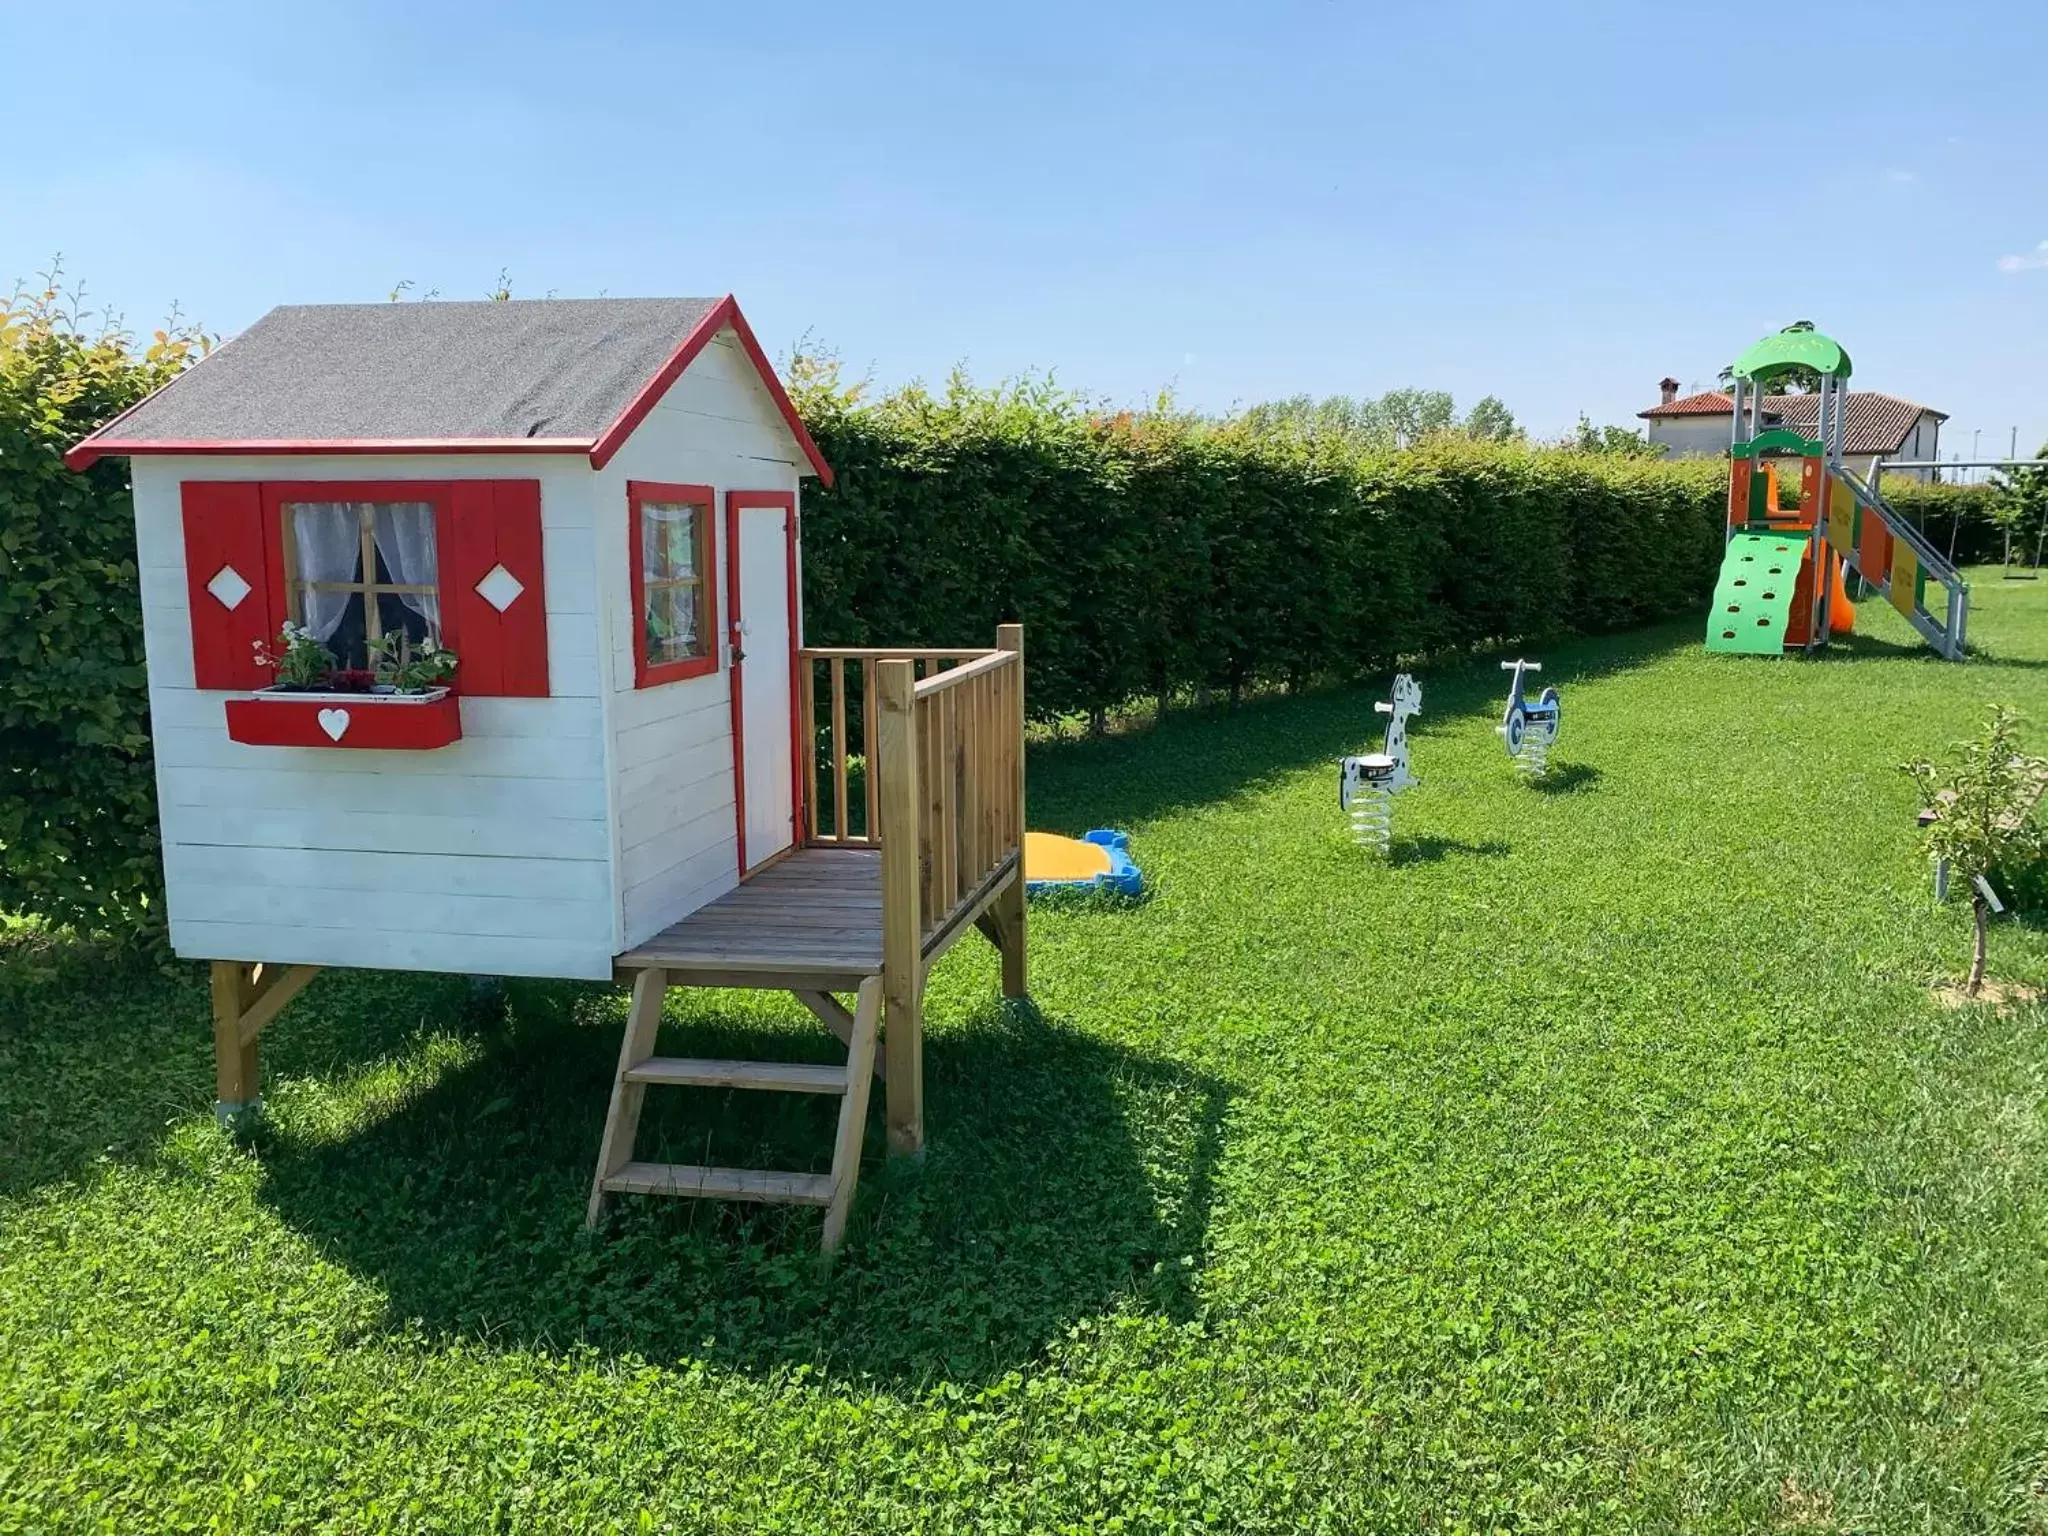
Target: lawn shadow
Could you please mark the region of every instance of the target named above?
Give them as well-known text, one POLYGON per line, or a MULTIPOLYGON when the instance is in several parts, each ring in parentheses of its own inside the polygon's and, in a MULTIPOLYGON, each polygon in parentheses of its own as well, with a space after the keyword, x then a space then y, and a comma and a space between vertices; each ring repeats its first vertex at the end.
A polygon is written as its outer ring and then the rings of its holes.
POLYGON ((1419 837, 1396 837, 1390 851, 1390 862, 1396 867, 1435 863, 1454 857, 1499 858, 1507 856, 1511 850, 1510 844, 1495 838, 1476 843, 1437 835, 1426 835, 1419 837))
MULTIPOLYGON (((1219 706, 1179 711, 1151 729, 1100 738, 1036 744, 1029 750, 1032 826, 1077 835, 1088 828, 1130 826, 1260 791, 1305 768, 1377 746, 1386 726, 1372 704, 1385 696, 1383 681, 1369 685, 1252 700, 1233 713, 1219 706)), ((1408 729, 1418 742, 1476 717, 1498 718, 1507 692, 1498 652, 1412 664, 1411 669, 1425 690, 1424 708, 1408 729)), ((1542 648, 1547 678, 1566 688, 1652 664, 1669 653, 1699 644, 1695 625, 1664 625, 1622 636, 1581 637, 1542 648)))
MULTIPOLYGON (((14 1197, 85 1174, 105 1162, 147 1165, 180 1122, 211 1117, 215 1088, 207 966, 57 933, 24 929, 0 935, 0 1198, 14 1197)), ((332 970, 319 975, 261 1038, 261 1067, 271 1094, 286 1079, 340 1077, 403 1055, 427 1029, 489 1030, 504 1010, 467 977, 421 973, 332 970)), ((586 986, 514 982, 528 1014, 566 1020, 586 986)))
POLYGON ((195 987, 183 967, 168 967, 145 954, 113 949, 74 936, 23 929, 0 935, 0 1198, 11 1198, 82 1175, 103 1161, 142 1162, 152 1158, 173 1123, 198 1105, 194 1078, 167 1061, 185 1044, 199 1043, 195 1064, 206 1067, 208 1005, 204 984, 195 987), (188 1014, 193 1030, 188 1042, 178 1028, 188 1014))
POLYGON ((1603 776, 1601 770, 1589 764, 1574 763, 1553 763, 1544 775, 1529 780, 1529 787, 1535 792, 1552 796, 1564 796, 1588 791, 1597 786, 1603 776))
MULTIPOLYGON (((768 1376, 798 1366, 911 1390, 938 1379, 985 1384, 1033 1359, 1081 1319, 1131 1308, 1184 1320, 1191 1313, 1225 1123, 1226 1089, 1205 1075, 1112 1046, 1020 1004, 993 1007, 926 1039, 928 1151, 921 1165, 886 1160, 879 1090, 871 1109, 862 1182, 846 1244, 829 1274, 818 1262, 819 1211, 621 1196, 600 1235, 581 1227, 619 1037, 616 1011, 603 1029, 526 1008, 538 988, 510 995, 507 1024, 477 1058, 369 1125, 324 1139, 277 1124, 259 1136, 265 1201, 325 1254, 386 1292, 388 1327, 517 1348, 588 1347, 667 1364, 691 1356, 768 1376)), ((662 1089, 648 1095, 639 1158, 824 1171, 838 1100, 805 1095, 662 1089)), ((665 1053, 832 1060, 831 1041, 722 1016, 711 996, 688 1025, 664 1025, 665 1053)))

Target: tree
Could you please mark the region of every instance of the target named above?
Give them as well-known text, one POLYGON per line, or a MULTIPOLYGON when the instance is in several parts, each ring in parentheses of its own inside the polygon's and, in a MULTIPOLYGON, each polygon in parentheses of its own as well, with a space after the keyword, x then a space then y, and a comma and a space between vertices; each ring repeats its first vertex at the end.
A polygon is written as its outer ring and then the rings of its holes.
POLYGON ((2023 556, 2030 536, 2034 545, 2034 563, 2038 564, 2044 537, 2048 537, 2048 444, 2036 453, 2038 465, 1997 472, 1993 478, 1994 494, 1992 517, 2020 547, 2023 556))
POLYGON ((1924 759, 1901 765, 1918 789, 1923 810, 1931 816, 1924 836, 1928 852, 1968 885, 1974 926, 1973 957, 1965 988, 1966 996, 1977 997, 1983 982, 1987 954, 1989 907, 1982 884, 1998 869, 2013 870, 2041 856, 2046 846, 2035 812, 2048 776, 2048 759, 2028 756, 2019 751, 2018 718, 2012 710, 2001 705, 1992 710, 1982 735, 1959 745, 1959 760, 1943 767, 1924 759))
POLYGON ((1411 448, 1435 436, 1458 433, 1483 441, 1513 441, 1522 435, 1509 408, 1495 396, 1485 396, 1461 419, 1457 414, 1452 395, 1445 391, 1401 387, 1374 398, 1331 396, 1318 400, 1305 394, 1255 405, 1243 410, 1235 421, 1258 435, 1280 435, 1338 440, 1369 451, 1411 448))
POLYGON ((1487 395, 1475 404, 1462 422, 1462 429, 1467 436, 1480 441, 1513 441, 1522 435, 1510 409, 1495 396, 1487 395))
POLYGON ((1642 432, 1615 425, 1594 427, 1589 417, 1581 412, 1576 428, 1561 440, 1559 446, 1569 451, 1610 457, 1651 459, 1663 457, 1661 447, 1648 441, 1642 432))

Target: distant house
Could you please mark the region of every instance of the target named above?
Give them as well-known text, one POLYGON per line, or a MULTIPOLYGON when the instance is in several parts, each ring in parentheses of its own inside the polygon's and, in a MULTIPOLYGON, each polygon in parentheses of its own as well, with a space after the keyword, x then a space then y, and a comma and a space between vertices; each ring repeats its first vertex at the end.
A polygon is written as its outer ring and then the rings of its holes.
MULTIPOLYGON (((1846 394, 1844 462, 1867 478, 1879 460, 1923 461, 1938 458, 1938 433, 1947 414, 1885 393, 1852 390, 1846 394)), ((1678 380, 1667 378, 1660 382, 1661 402, 1640 413, 1648 441, 1663 448, 1667 457, 1717 456, 1726 454, 1731 438, 1731 396, 1716 390, 1680 396, 1678 380)), ((1790 394, 1766 398, 1765 423, 1790 427, 1811 435, 1817 428, 1818 395, 1790 394)), ((1900 471, 1913 479, 1932 479, 1932 470, 1900 471)))

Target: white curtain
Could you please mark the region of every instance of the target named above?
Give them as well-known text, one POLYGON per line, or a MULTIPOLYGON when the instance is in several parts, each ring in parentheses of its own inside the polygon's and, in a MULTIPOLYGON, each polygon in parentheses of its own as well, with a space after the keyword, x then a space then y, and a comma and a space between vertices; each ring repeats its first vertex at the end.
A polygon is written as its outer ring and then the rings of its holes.
POLYGON ((434 509, 431 503, 378 503, 373 508, 373 538, 393 583, 426 586, 427 592, 397 594, 404 606, 425 620, 429 641, 437 643, 441 634, 434 527, 434 509))
MULTIPOLYGON (((292 508, 293 533, 297 553, 299 578, 306 582, 354 582, 360 562, 360 542, 357 506, 350 503, 293 503, 292 508)), ((344 615, 352 594, 346 591, 305 588, 302 595, 305 626, 323 643, 334 634, 344 615)))
POLYGON ((643 506, 643 567, 645 576, 652 580, 671 579, 695 574, 696 539, 695 519, 698 508, 685 504, 648 503, 643 506))

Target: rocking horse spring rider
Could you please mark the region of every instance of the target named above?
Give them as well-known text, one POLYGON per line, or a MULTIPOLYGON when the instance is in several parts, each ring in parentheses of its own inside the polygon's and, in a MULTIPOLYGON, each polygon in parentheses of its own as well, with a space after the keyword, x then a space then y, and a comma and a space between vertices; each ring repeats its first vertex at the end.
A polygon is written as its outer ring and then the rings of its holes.
POLYGON ((1340 806, 1348 813, 1355 838, 1361 847, 1385 855, 1391 851, 1391 796, 1417 782, 1411 772, 1406 724, 1409 717, 1421 711, 1422 692, 1409 674, 1399 674, 1394 681, 1391 702, 1375 702, 1375 712, 1390 716, 1383 752, 1342 758, 1340 776, 1340 806))

